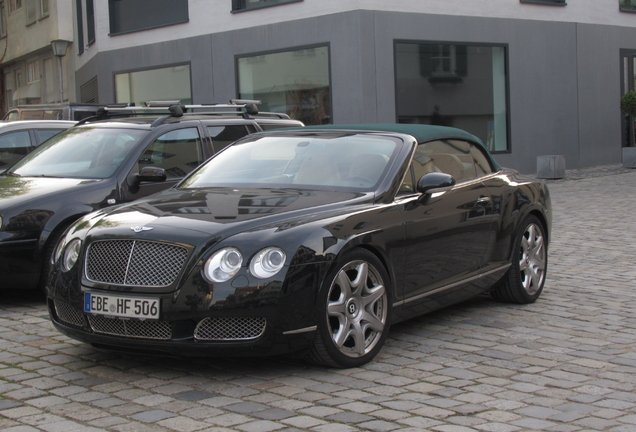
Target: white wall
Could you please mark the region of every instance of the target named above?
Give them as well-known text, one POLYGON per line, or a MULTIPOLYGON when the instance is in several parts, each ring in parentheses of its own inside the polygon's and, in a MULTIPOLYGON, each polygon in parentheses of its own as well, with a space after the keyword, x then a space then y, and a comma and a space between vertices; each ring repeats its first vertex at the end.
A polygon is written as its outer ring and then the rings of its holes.
POLYGON ((566 6, 523 4, 516 0, 337 0, 306 0, 299 2, 237 13, 231 13, 231 0, 189 0, 189 23, 113 36, 109 36, 108 1, 95 1, 96 31, 96 43, 81 55, 77 64, 78 69, 89 60, 96 52, 113 50, 208 34, 217 33, 307 18, 311 18, 348 11, 363 10, 436 14, 456 16, 503 18, 614 25, 632 27, 636 25, 636 14, 619 12, 617 0, 570 0, 566 6))

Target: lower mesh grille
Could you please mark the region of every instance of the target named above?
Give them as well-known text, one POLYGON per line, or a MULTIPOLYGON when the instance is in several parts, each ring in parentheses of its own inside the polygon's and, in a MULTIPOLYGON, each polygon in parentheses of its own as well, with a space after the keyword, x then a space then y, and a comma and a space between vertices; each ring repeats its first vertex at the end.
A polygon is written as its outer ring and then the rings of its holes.
POLYGON ((98 333, 135 338, 167 340, 171 338, 171 327, 169 322, 157 321, 126 320, 110 318, 94 315, 89 315, 88 319, 91 327, 94 332, 98 333))
POLYGON ((223 340, 227 341, 256 339, 264 333, 267 320, 263 317, 209 317, 200 321, 195 330, 194 335, 195 339, 199 340, 214 341, 223 340))
POLYGON ((71 306, 64 303, 55 302, 55 311, 58 318, 65 323, 80 327, 84 327, 84 321, 82 312, 80 310, 76 309, 71 306))

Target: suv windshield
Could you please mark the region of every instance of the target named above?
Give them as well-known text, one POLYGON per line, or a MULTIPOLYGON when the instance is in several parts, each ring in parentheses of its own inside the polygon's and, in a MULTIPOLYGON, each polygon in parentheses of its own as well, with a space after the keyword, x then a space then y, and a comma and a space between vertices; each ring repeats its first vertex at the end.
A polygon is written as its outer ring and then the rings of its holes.
POLYGON ((7 174, 32 177, 57 177, 89 179, 104 179, 112 176, 122 163, 129 155, 136 145, 148 132, 144 130, 83 127, 70 129, 54 137, 36 149, 8 170, 7 174))

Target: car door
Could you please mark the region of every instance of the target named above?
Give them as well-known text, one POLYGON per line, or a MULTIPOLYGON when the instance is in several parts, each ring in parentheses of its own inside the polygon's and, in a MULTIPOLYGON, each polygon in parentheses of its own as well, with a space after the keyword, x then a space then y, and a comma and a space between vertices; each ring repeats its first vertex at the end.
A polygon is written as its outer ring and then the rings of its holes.
POLYGON ((195 125, 190 125, 186 127, 176 128, 164 132, 157 136, 146 146, 129 173, 121 192, 122 202, 131 201, 166 189, 174 185, 204 161, 209 153, 204 147, 204 142, 202 138, 202 131, 195 125), (142 168, 147 166, 152 167, 163 168, 166 173, 166 182, 137 182, 134 175, 140 172, 142 168))
POLYGON ((403 186, 402 216, 405 230, 405 267, 403 300, 426 296, 447 287, 452 287, 476 275, 484 264, 489 244, 493 235, 492 199, 488 189, 476 174, 470 143, 457 140, 444 140, 419 144, 411 166, 412 177, 403 186), (416 181, 427 172, 444 172, 452 175, 457 182, 451 189, 432 194, 424 199, 418 194, 410 194, 408 189, 415 190, 416 181))

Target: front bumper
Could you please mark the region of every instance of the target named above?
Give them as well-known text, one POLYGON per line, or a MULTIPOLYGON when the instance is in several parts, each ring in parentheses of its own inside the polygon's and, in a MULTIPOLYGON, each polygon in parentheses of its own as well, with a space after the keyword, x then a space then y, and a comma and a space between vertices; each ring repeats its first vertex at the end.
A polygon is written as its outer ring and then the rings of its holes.
MULTIPOLYGON (((144 320, 132 318, 118 318, 84 312, 83 293, 86 288, 80 290, 77 275, 53 272, 49 280, 48 293, 48 307, 51 319, 58 330, 70 337, 91 344, 95 347, 126 351, 193 356, 256 356, 275 355, 305 350, 315 336, 315 301, 320 279, 321 264, 288 267, 277 276, 280 280, 270 280, 260 284, 243 276, 241 288, 233 288, 231 282, 214 286, 193 285, 183 286, 176 292, 148 295, 160 299, 160 320, 144 320)), ((118 295, 126 295, 119 290, 118 295)))

